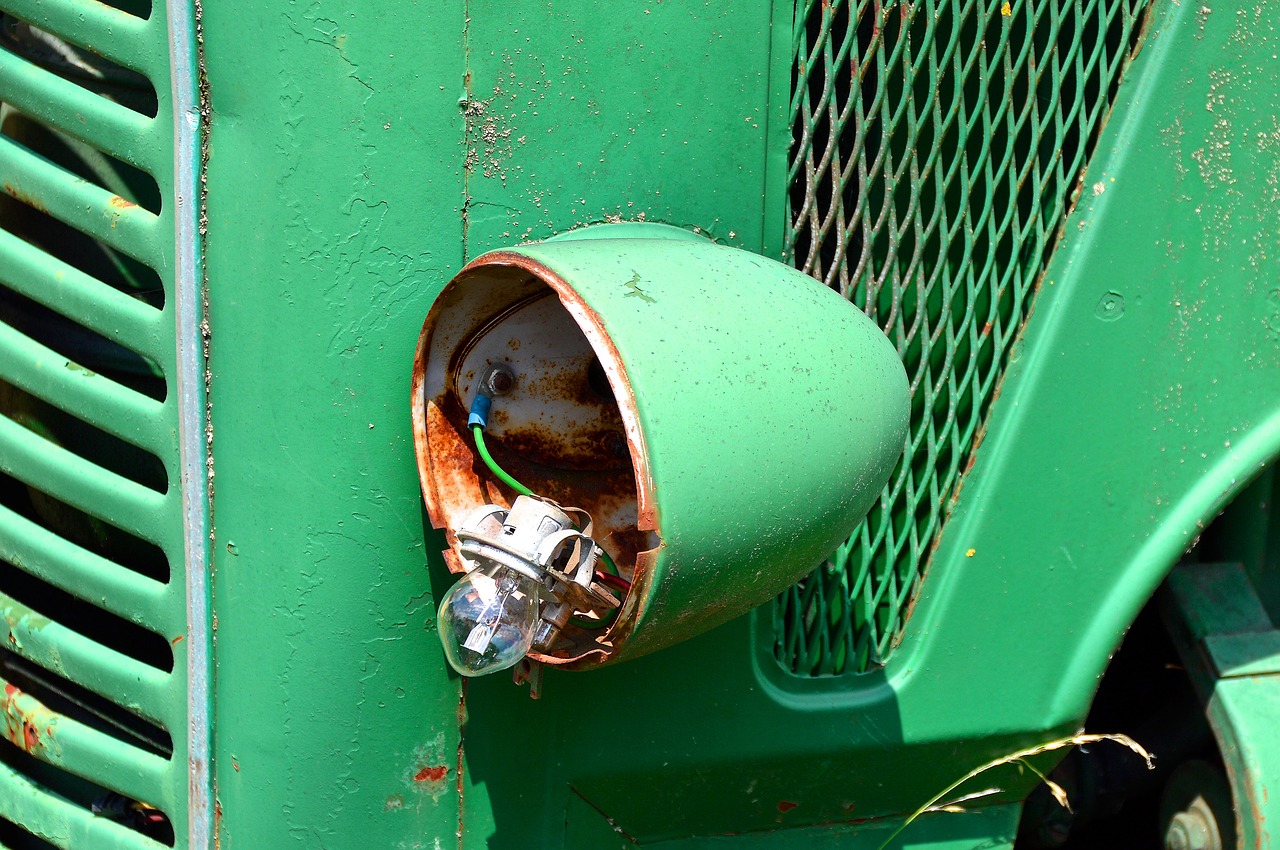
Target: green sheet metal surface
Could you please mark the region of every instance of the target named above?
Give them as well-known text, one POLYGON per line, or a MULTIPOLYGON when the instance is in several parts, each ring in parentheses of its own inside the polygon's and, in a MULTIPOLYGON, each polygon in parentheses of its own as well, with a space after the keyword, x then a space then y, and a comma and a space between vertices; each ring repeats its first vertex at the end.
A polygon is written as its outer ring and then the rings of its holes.
MULTIPOLYGON (((525 236, 536 237, 605 216, 670 220, 779 254, 782 240, 735 222, 782 221, 786 180, 770 131, 786 139, 790 9, 685 7, 653 1, 601 14, 597 4, 410 4, 391 17, 329 0, 270 13, 235 0, 204 15, 212 112, 209 213, 218 634, 217 763, 223 846, 554 847, 601 830, 577 822, 596 815, 641 842, 783 843, 788 830, 907 813, 976 764, 1076 728, 1120 635, 1193 534, 1280 444, 1272 302, 1259 270, 1274 208, 1262 199, 1275 151, 1257 146, 1273 112, 1238 106, 1275 99, 1274 14, 1237 3, 1198 21, 1195 5, 1162 3, 1092 160, 1087 190, 1068 226, 991 416, 987 443, 940 539, 933 568, 897 652, 867 677, 800 678, 778 667, 769 615, 742 618, 676 648, 588 674, 550 674, 540 702, 499 679, 460 683, 446 674, 430 612, 449 582, 421 513, 406 399, 413 344, 431 298, 467 257, 525 236), (499 83, 520 98, 493 128, 467 123, 499 83), (485 139, 514 140, 500 172, 484 173, 485 139), (1217 90, 1237 109, 1225 131, 1204 103, 1217 90), (1227 184, 1211 156, 1226 139, 1235 158, 1227 184), (760 50, 782 58, 781 75, 756 77, 760 50), (717 139, 714 155, 680 153, 704 136, 717 139), (754 109, 778 120, 753 127, 754 109)), ((990 777, 1017 797, 1028 778, 990 777)))

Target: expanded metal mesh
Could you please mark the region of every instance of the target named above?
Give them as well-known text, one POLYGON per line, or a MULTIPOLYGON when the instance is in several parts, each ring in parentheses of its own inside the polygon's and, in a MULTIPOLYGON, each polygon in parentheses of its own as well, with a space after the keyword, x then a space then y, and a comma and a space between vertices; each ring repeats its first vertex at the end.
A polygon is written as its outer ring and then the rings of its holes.
MULTIPOLYGON (((1100 127, 1137 40, 1147 0, 924 0, 917 2, 805 0, 798 10, 794 41, 789 259, 799 268, 841 292, 881 325, 906 365, 912 398, 911 423, 903 458, 868 517, 823 566, 779 597, 774 606, 775 656, 785 669, 806 677, 865 671, 885 661, 902 629, 927 561, 1015 339, 1100 127)), ((1085 191, 1105 192, 1105 181, 1085 191)))

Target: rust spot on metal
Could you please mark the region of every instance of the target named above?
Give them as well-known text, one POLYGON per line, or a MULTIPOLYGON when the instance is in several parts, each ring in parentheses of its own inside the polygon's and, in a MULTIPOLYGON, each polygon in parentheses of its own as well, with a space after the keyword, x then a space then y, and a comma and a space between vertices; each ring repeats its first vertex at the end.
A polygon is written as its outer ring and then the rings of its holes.
POLYGON ((448 768, 445 765, 424 767, 414 775, 414 781, 421 782, 438 782, 444 779, 448 772, 448 768))
POLYGON ((782 800, 777 805, 777 809, 780 813, 784 814, 796 808, 800 804, 790 801, 782 800))
MULTIPOLYGON (((536 427, 512 432, 500 438, 510 451, 534 463, 566 469, 616 469, 618 465, 616 442, 621 431, 620 427, 596 429, 575 435, 554 432, 536 427)), ((622 470, 627 485, 631 485, 631 473, 629 469, 622 470)))
POLYGON ((3 189, 4 193, 21 202, 43 213, 48 213, 48 208, 42 201, 31 194, 23 190, 13 183, 7 181, 3 183, 3 189))
POLYGON ((57 720, 57 716, 37 700, 11 684, 6 684, 0 700, 0 712, 3 716, 5 737, 12 743, 29 753, 38 756, 50 751, 57 720))
POLYGON ((460 684, 459 699, 456 711, 456 718, 459 738, 456 754, 456 766, 455 775, 457 798, 457 833, 459 850, 462 850, 465 835, 464 822, 465 809, 464 780, 465 728, 467 717, 466 703, 467 687, 467 681, 464 677, 460 684))
POLYGON ((118 195, 114 195, 109 199, 109 204, 114 207, 121 209, 133 208, 138 205, 118 195))

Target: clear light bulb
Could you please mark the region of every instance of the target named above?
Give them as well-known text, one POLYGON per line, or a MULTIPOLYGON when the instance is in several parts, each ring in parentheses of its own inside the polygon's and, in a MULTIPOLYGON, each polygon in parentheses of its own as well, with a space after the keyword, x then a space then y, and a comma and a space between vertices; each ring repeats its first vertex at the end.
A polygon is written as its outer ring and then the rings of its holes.
POLYGON ((438 613, 438 629, 447 659, 452 667, 464 676, 479 676, 507 669, 518 663, 531 648, 539 619, 539 584, 535 580, 505 566, 490 563, 476 568, 463 577, 444 597, 438 613))

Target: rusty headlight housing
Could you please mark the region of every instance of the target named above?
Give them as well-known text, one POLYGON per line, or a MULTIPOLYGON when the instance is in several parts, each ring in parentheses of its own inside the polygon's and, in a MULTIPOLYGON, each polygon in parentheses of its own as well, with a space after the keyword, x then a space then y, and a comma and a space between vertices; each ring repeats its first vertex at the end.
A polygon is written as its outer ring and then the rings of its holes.
POLYGON ((497 569, 476 544, 475 516, 511 511, 487 533, 513 537, 508 518, 559 510, 571 523, 548 533, 578 532, 573 549, 544 570, 522 573, 539 584, 540 622, 527 654, 530 661, 577 669, 632 657, 677 642, 735 617, 768 599, 809 571, 851 531, 878 495, 902 451, 908 415, 908 387, 900 360, 878 327, 840 296, 792 268, 663 224, 615 224, 590 227, 536 244, 485 254, 469 264, 445 287, 426 318, 414 368, 413 409, 417 461, 431 522, 447 534, 446 562, 455 573, 497 569), (577 590, 564 589, 575 568, 577 590))

